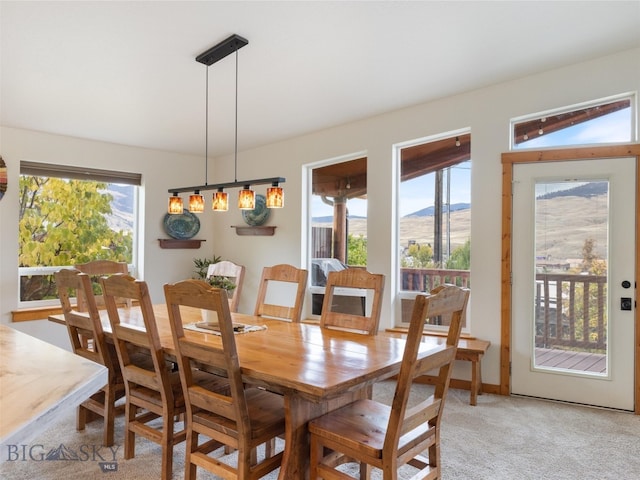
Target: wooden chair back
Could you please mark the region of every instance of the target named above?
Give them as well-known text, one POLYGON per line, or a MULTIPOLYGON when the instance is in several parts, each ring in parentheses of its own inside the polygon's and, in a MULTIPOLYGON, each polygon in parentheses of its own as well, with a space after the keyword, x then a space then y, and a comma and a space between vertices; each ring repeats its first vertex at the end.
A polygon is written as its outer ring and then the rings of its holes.
POLYGON ((287 319, 293 322, 300 322, 307 282, 308 274, 307 269, 300 269, 288 264, 279 264, 274 266, 264 267, 259 285, 254 315, 280 319, 287 319), (275 287, 279 283, 296 284, 296 292, 292 304, 286 305, 277 305, 271 302, 267 303, 267 294, 269 290, 269 286, 275 287))
POLYGON ((182 391, 178 374, 171 371, 173 364, 166 359, 160 340, 152 303, 146 282, 125 274, 116 274, 101 278, 103 293, 126 389, 126 428, 124 456, 126 460, 135 456, 135 435, 139 434, 162 446, 162 459, 161 474, 163 480, 172 478, 173 446, 186 438, 186 430, 174 431, 174 419, 185 411, 182 391), (145 328, 121 322, 117 301, 118 297, 138 302, 145 328), (162 417, 162 423, 159 429, 148 422, 162 417))
POLYGON ((92 412, 104 418, 104 446, 112 446, 114 439, 115 401, 124 396, 124 387, 121 375, 120 368, 114 346, 106 341, 100 317, 93 293, 90 279, 88 275, 75 269, 62 269, 54 274, 60 301, 72 348, 74 353, 87 359, 105 366, 108 370, 108 382, 99 392, 93 395, 79 406, 77 416, 77 430, 83 430, 87 421, 88 412, 92 412), (71 299, 75 297, 85 305, 85 311, 81 311, 73 305, 71 299))
MULTIPOLYGON (((99 281, 100 277, 119 273, 126 274, 128 273, 128 264, 125 262, 120 262, 108 260, 96 260, 75 265, 74 268, 86 274, 90 277, 91 283, 98 308, 104 308, 104 298, 101 293, 101 287, 99 281)), ((78 306, 83 311, 86 307, 82 301, 78 299, 78 306)), ((124 302, 130 307, 131 303, 124 302)), ((122 302, 125 300, 120 300, 118 301, 122 302)))
POLYGON ((321 327, 354 331, 370 335, 374 335, 378 333, 384 286, 384 275, 371 273, 363 269, 357 268, 350 268, 343 270, 330 272, 327 279, 320 321, 321 327), (346 313, 335 309, 337 295, 337 289, 359 289, 367 291, 367 297, 372 293, 371 311, 367 316, 367 310, 363 300, 361 313, 346 313))
POLYGON ((218 262, 209 265, 207 273, 207 277, 208 279, 214 276, 218 276, 227 277, 233 280, 236 286, 229 298, 230 310, 233 312, 237 312, 244 279, 245 267, 226 260, 218 262))
POLYGON ((430 295, 417 295, 415 301, 394 397, 390 407, 368 399, 360 400, 311 421, 309 425, 311 436, 311 478, 338 478, 334 472, 336 466, 349 461, 360 462, 360 478, 369 478, 372 466, 385 471, 385 478, 393 478, 400 466, 408 464, 421 470, 411 478, 432 479, 441 478, 440 463, 440 427, 458 342, 469 296, 469 290, 451 285, 445 285, 434 289, 430 295), (445 317, 450 323, 446 343, 432 348, 429 355, 420 355, 423 329, 427 319, 436 316, 445 317), (434 394, 409 408, 411 388, 415 378, 437 371, 434 394), (428 459, 421 454, 428 450, 428 459))
POLYGON ((178 364, 184 391, 187 411, 188 439, 186 462, 188 466, 185 477, 195 479, 197 465, 225 478, 256 479, 279 467, 281 462, 282 452, 257 462, 254 448, 284 433, 284 404, 281 396, 256 388, 245 388, 242 378, 229 302, 225 290, 212 287, 203 281, 191 279, 165 286, 165 295, 176 349, 178 353, 178 364), (204 345, 185 336, 180 310, 184 306, 215 312, 219 326, 220 342, 211 341, 204 345), (193 380, 194 365, 217 372, 228 379, 229 389, 228 393, 213 392, 197 385, 193 380), (206 456, 220 444, 238 450, 238 462, 237 469, 206 456), (200 433, 213 440, 198 446, 197 437, 200 433), (207 444, 214 444, 213 449, 207 444))
POLYGON ((400 372, 397 379, 397 384, 391 411, 384 447, 386 451, 394 451, 403 435, 421 427, 427 419, 430 428, 439 429, 444 404, 448 390, 457 348, 469 296, 469 289, 444 284, 434 289, 430 295, 418 295, 413 310, 400 372), (446 348, 437 355, 432 357, 419 358, 419 350, 423 337, 422 333, 427 319, 441 316, 449 326, 446 342, 446 348), (434 394, 410 409, 407 407, 412 384, 415 379, 432 371, 437 371, 434 394))

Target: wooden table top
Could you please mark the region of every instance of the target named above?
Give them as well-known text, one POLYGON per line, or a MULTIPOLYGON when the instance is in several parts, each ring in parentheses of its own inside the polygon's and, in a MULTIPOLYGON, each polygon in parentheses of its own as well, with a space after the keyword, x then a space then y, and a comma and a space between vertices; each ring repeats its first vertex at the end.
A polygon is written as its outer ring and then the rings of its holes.
MULTIPOLYGON (((233 313, 234 322, 267 326, 266 330, 237 334, 236 341, 242 371, 248 382, 267 386, 280 391, 292 391, 312 401, 324 400, 335 397, 398 374, 405 344, 404 339, 382 332, 375 336, 369 336, 320 328, 317 324, 292 323, 233 313)), ((168 354, 175 354, 166 305, 158 304, 154 308, 161 344, 168 354)), ((143 326, 140 310, 135 307, 121 310, 121 322, 143 326)), ((185 335, 204 344, 219 344, 221 340, 217 335, 185 330, 185 335)), ((185 324, 202 321, 201 311, 184 307, 182 317, 185 324)), ((111 337, 111 328, 106 311, 100 311, 105 335, 111 337)), ((422 349, 424 353, 444 347, 435 343, 425 343, 422 349)), ((48 318, 54 322, 64 324, 64 315, 53 315, 48 318)))
POLYGON ((0 325, 0 445, 13 445, 26 443, 55 421, 63 408, 74 408, 107 383, 108 373, 105 367, 4 325, 0 325))

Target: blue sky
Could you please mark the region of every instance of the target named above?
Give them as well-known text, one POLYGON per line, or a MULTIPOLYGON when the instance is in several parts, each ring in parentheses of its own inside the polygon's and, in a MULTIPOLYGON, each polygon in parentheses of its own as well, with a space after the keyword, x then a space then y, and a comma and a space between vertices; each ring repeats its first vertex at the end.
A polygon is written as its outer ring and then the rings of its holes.
MULTIPOLYGON (((630 109, 624 109, 602 117, 556 132, 538 137, 519 145, 516 149, 543 148, 564 145, 583 145, 587 144, 628 142, 632 141, 631 132, 631 114, 630 109)), ((402 182, 400 190, 400 217, 434 205, 434 185, 433 174, 429 176, 402 182)), ((471 203, 470 180, 470 163, 465 163, 451 169, 451 204, 460 203, 471 203)), ((367 216, 367 200, 352 199, 348 203, 349 214, 353 216, 367 216)), ((312 199, 312 217, 333 215, 332 208, 321 202, 315 195, 312 199)))

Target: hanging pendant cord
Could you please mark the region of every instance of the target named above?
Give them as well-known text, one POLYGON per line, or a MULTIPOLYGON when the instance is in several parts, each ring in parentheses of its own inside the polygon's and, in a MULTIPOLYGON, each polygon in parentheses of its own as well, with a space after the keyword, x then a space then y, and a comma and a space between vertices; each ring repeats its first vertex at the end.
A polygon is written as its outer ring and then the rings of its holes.
POLYGON ((208 122, 209 116, 208 112, 209 106, 209 92, 208 69, 209 68, 207 65, 206 72, 206 77, 205 75, 206 80, 205 97, 205 185, 208 185, 208 126, 208 122))
POLYGON ((235 127, 234 150, 234 167, 235 165, 234 174, 234 178, 237 183, 237 152, 238 130, 238 51, 236 48, 235 53, 235 127))

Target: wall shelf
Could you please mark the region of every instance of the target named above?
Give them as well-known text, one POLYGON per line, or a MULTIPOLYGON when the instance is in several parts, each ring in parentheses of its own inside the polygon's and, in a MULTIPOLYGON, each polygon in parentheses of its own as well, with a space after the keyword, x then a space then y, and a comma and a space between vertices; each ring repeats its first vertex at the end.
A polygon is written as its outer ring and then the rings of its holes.
POLYGON ((167 249, 195 249, 200 248, 202 242, 207 240, 185 239, 187 240, 173 239, 158 239, 160 244, 160 248, 167 249))
POLYGON ((237 235, 244 236, 274 236, 276 226, 231 226, 231 228, 235 228, 237 235))

